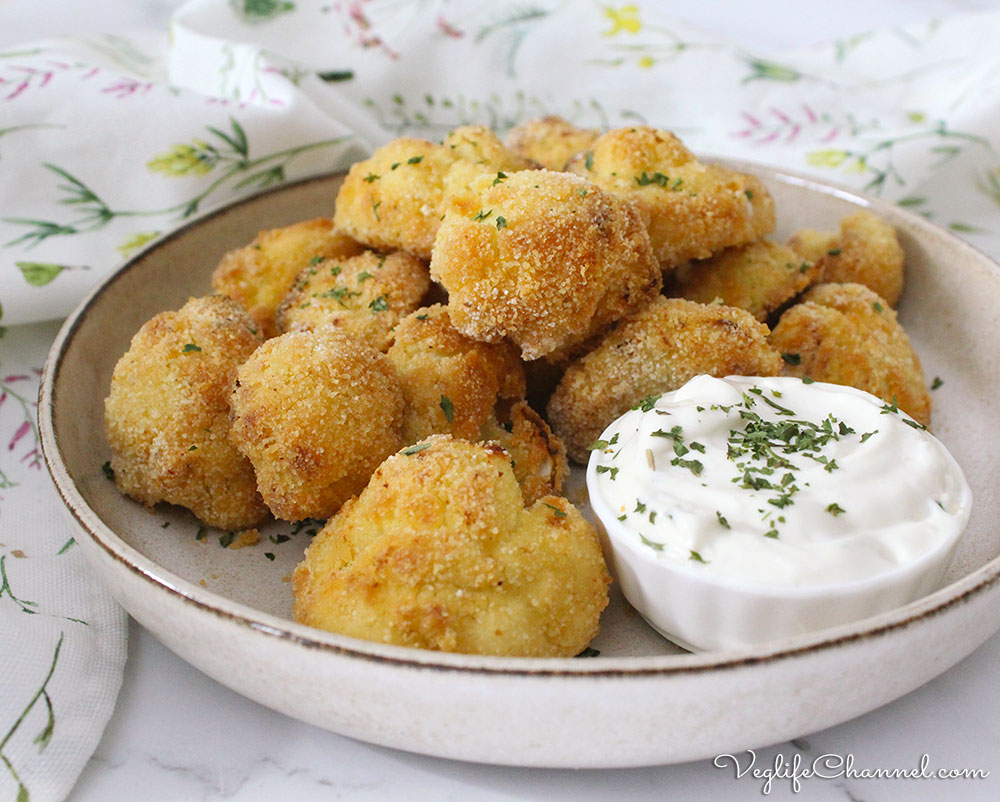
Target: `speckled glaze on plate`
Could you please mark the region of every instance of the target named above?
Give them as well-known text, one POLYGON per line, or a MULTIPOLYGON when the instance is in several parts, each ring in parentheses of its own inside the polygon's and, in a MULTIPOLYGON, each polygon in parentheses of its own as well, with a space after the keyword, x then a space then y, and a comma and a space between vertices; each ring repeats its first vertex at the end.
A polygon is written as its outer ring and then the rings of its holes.
POLYGON ((684 653, 655 634, 615 592, 603 618, 597 658, 517 659, 443 654, 375 644, 310 629, 292 622, 289 576, 308 541, 310 525, 275 523, 263 529, 260 544, 236 550, 221 547, 219 531, 203 530, 185 510, 163 506, 151 513, 120 495, 100 468, 110 455, 103 436, 103 404, 113 367, 137 329, 152 315, 210 291, 210 273, 221 253, 249 242, 258 230, 331 213, 340 175, 287 185, 206 215, 155 243, 101 283, 64 324, 47 361, 40 394, 39 417, 45 457, 84 555, 127 610, 178 655, 225 685, 276 710, 350 737, 430 755, 501 764, 550 767, 625 767, 701 759, 798 737, 868 712, 914 689, 953 665, 1000 628, 1000 502, 994 480, 1000 460, 993 408, 1000 367, 1000 267, 978 251, 923 219, 884 202, 783 172, 729 162, 761 176, 776 197, 780 238, 802 226, 833 229, 843 215, 865 206, 894 223, 907 254, 907 285, 899 313, 929 376, 945 382, 935 393, 934 431, 953 452, 968 476, 976 500, 971 522, 940 590, 906 606, 856 623, 735 652, 684 653))

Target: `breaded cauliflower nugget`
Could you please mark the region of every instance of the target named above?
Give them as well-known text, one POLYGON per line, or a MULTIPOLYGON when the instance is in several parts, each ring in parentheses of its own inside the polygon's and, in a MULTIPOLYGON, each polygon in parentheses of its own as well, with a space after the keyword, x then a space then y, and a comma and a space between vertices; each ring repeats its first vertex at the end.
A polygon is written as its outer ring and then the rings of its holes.
POLYGON ((430 284, 427 266, 420 260, 404 252, 383 255, 368 251, 360 255, 346 259, 316 259, 298 275, 292 289, 278 308, 275 319, 279 332, 316 328, 329 325, 360 338, 377 350, 384 351, 392 344, 392 330, 402 317, 417 309, 430 284))
POLYGON ((426 260, 430 258, 432 246, 446 205, 453 204, 462 208, 467 204, 468 182, 483 173, 519 169, 529 166, 526 161, 509 152, 489 129, 478 127, 463 127, 452 132, 442 145, 412 138, 399 138, 378 149, 369 159, 353 164, 336 198, 335 223, 361 242, 380 250, 404 250, 426 260))
POLYGON ((456 328, 472 338, 493 342, 507 336, 519 346, 523 358, 530 360, 581 341, 634 310, 641 308, 659 293, 663 279, 635 207, 576 176, 544 170, 519 171, 499 180, 486 175, 476 181, 481 206, 473 216, 448 211, 440 227, 431 262, 431 275, 448 289, 451 319, 456 328))
POLYGON ((370 158, 352 165, 337 195, 334 222, 360 242, 382 251, 403 250, 429 260, 436 232, 440 223, 445 178, 451 166, 458 157, 449 149, 426 140, 405 137, 396 139, 376 150, 370 158))
POLYGON ((142 326, 115 367, 105 405, 105 428, 112 453, 111 462, 116 484, 122 492, 149 507, 162 501, 187 507, 206 525, 231 530, 255 527, 268 513, 257 491, 252 464, 229 443, 229 400, 239 364, 249 357, 262 341, 250 316, 233 300, 220 296, 209 296, 190 300, 178 311, 160 313, 142 326))
POLYGON ((781 356, 767 343, 768 327, 754 319, 746 310, 718 305, 706 305, 683 299, 660 297, 656 302, 612 330, 596 348, 569 366, 548 405, 548 418, 555 432, 565 442, 570 458, 580 463, 587 462, 589 447, 612 421, 647 397, 676 389, 695 376, 705 374, 720 377, 729 375, 776 376, 783 370, 781 356))
POLYGON ((788 245, 804 258, 816 263, 820 273, 818 280, 825 283, 860 283, 872 290, 891 306, 895 307, 902 292, 904 276, 904 253, 894 228, 876 215, 863 210, 841 219, 839 233, 825 233, 807 229, 800 230, 789 239, 788 245))
POLYGON ((772 197, 758 178, 717 165, 701 163, 673 133, 644 126, 613 129, 599 137, 588 151, 573 158, 566 168, 596 183, 604 190, 631 200, 636 204, 647 227, 656 257, 665 270, 691 259, 704 259, 723 249, 755 241, 772 232, 775 226, 775 212, 772 197))
POLYGON ((925 426, 930 424, 932 403, 920 362, 893 310, 884 299, 862 284, 818 284, 804 295, 802 301, 785 311, 770 337, 771 344, 784 356, 786 374, 853 387, 866 391, 903 410, 925 426))
POLYGON ((236 446, 255 467, 259 492, 276 518, 293 521, 308 518, 326 518, 366 485, 369 477, 382 460, 400 448, 403 400, 394 369, 384 356, 368 345, 330 329, 285 333, 265 342, 238 370, 237 385, 231 399, 233 418, 231 437, 236 446))
POLYGON ((275 310, 292 286, 297 274, 314 260, 352 257, 363 252, 363 246, 335 228, 331 219, 317 218, 285 227, 261 231, 249 245, 227 252, 221 259, 212 276, 212 283, 215 291, 235 299, 250 313, 266 338, 277 333, 274 321, 275 310))
POLYGON ((373 641, 441 651, 511 656, 570 657, 582 651, 597 633, 600 614, 607 604, 609 578, 595 531, 566 499, 550 495, 526 508, 510 465, 510 456, 498 445, 480 445, 438 434, 391 457, 375 473, 367 488, 343 507, 316 536, 293 575, 294 619, 309 626, 373 641))
POLYGON ((726 305, 746 309, 759 321, 766 322, 769 316, 817 280, 819 268, 801 257, 788 247, 769 241, 759 242, 727 249, 706 260, 693 262, 678 269, 674 274, 674 294, 700 303, 711 303, 717 299, 726 305))
POLYGON ((515 476, 520 484, 525 504, 530 505, 544 496, 561 494, 569 469, 565 445, 552 431, 547 422, 525 401, 518 401, 511 405, 500 405, 495 416, 491 416, 481 430, 479 441, 496 441, 510 453, 515 476))
POLYGON ((452 210, 460 214, 474 215, 479 209, 479 193, 473 186, 475 179, 483 174, 490 174, 491 180, 502 180, 506 174, 536 167, 534 163, 508 150, 494 132, 484 126, 462 126, 451 131, 444 141, 443 146, 451 151, 457 158, 445 176, 442 211, 452 210))
POLYGON ((562 171, 573 156, 589 149, 600 134, 599 130, 580 128, 558 116, 548 116, 527 121, 511 129, 505 139, 508 148, 523 157, 530 160, 547 169, 562 171))
POLYGON ((526 390, 524 373, 516 348, 509 342, 488 343, 476 341, 459 332, 452 324, 448 308, 435 305, 416 311, 402 320, 396 329, 394 342, 386 355, 396 370, 406 407, 402 432, 405 443, 414 443, 436 433, 448 433, 463 439, 478 440, 483 427, 492 417, 498 401, 523 399, 526 390))

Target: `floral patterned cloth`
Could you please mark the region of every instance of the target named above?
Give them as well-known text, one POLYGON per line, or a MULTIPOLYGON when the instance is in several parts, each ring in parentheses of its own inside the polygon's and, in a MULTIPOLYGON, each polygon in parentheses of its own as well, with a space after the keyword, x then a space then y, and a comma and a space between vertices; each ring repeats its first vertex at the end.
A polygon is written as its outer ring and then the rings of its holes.
POLYGON ((0 342, 0 623, 9 647, 0 658, 0 799, 55 799, 66 796, 110 715, 124 660, 124 618, 86 571, 64 525, 39 458, 34 403, 41 361, 55 329, 37 322, 64 317, 98 279, 148 242, 201 211, 279 182, 343 167, 400 133, 436 139, 460 123, 483 123, 502 130, 530 117, 558 113, 581 125, 603 128, 643 121, 676 131, 693 150, 782 166, 862 189, 906 205, 1000 257, 1000 12, 988 11, 782 53, 749 52, 664 16, 655 3, 485 3, 436 0, 192 0, 177 12, 169 31, 134 37, 88 36, 32 43, 0 52, 0 324, 8 327, 0 342))

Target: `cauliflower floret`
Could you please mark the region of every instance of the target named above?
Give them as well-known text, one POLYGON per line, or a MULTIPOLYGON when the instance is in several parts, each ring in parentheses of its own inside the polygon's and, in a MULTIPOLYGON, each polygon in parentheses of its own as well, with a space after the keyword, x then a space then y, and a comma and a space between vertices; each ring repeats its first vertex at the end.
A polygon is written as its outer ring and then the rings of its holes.
POLYGON ((240 367, 231 402, 233 417, 231 439, 255 467, 259 491, 273 514, 280 519, 326 518, 365 486, 371 474, 384 458, 400 448, 403 400, 393 368, 383 354, 357 340, 330 329, 289 332, 268 340, 240 367))
POLYGON ((377 470, 367 488, 329 521, 314 539, 293 576, 295 620, 314 627, 374 641, 442 651, 514 656, 567 657, 582 651, 598 632, 599 616, 607 603, 609 578, 595 531, 566 499, 550 495, 526 508, 510 465, 510 455, 498 445, 479 445, 440 434, 396 453, 377 470))
POLYGON ((266 516, 266 507, 258 494, 252 464, 230 444, 229 398, 238 367, 262 342, 253 321, 236 302, 221 295, 191 299, 177 312, 162 312, 143 325, 115 367, 105 405, 105 428, 112 452, 111 465, 117 485, 121 491, 148 507, 162 501, 187 507, 205 524, 222 529, 242 529, 254 526, 266 516))

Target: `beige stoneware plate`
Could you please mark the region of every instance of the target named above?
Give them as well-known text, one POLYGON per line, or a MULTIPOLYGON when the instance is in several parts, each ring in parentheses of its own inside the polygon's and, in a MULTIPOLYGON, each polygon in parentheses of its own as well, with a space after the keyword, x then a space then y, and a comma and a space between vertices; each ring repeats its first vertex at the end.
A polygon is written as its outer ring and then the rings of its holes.
POLYGON ((221 547, 219 531, 204 531, 184 509, 158 508, 153 514, 121 496, 101 470, 110 455, 103 436, 103 404, 113 367, 136 330, 151 316, 210 290, 210 272, 222 252, 247 243, 259 230, 331 213, 339 175, 287 185, 210 214, 163 238, 104 281, 67 320, 52 349, 43 377, 39 413, 45 457, 86 558, 127 610, 179 656, 234 690, 281 712, 351 737, 431 755, 502 764, 554 767, 615 767, 688 761, 783 741, 845 721, 897 698, 946 670, 1000 628, 1000 503, 994 481, 1000 457, 994 411, 1000 367, 1000 268, 988 258, 922 218, 880 201, 766 168, 733 164, 762 176, 776 198, 780 238, 801 226, 834 229, 841 216, 865 206, 895 223, 907 254, 908 278, 900 315, 928 374, 945 382, 935 393, 934 429, 966 471, 976 499, 972 520, 942 589, 912 604, 861 622, 740 652, 686 654, 655 635, 616 593, 602 619, 597 658, 519 659, 442 654, 375 644, 316 631, 292 622, 289 576, 308 541, 310 525, 271 524, 259 544, 237 550, 221 547))

